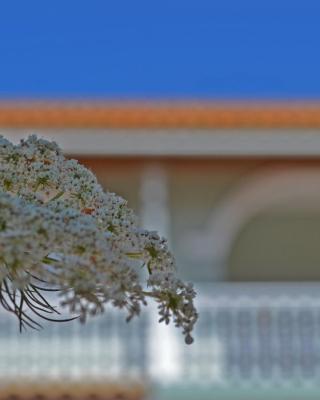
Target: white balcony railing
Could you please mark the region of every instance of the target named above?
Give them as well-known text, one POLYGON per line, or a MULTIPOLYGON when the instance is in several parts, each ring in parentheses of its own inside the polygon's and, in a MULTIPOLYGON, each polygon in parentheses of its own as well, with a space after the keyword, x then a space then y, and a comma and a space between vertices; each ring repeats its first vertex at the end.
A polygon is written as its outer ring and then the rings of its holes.
POLYGON ((0 381, 31 379, 117 379, 149 380, 158 384, 199 384, 223 387, 238 386, 307 386, 320 387, 320 288, 316 285, 297 285, 218 284, 214 285, 198 285, 200 318, 195 335, 195 343, 191 346, 186 346, 180 333, 174 327, 158 325, 154 309, 146 309, 140 318, 126 325, 123 315, 110 310, 105 316, 94 319, 84 326, 77 323, 48 324, 42 332, 30 331, 19 334, 16 320, 4 313, 0 313, 0 381))

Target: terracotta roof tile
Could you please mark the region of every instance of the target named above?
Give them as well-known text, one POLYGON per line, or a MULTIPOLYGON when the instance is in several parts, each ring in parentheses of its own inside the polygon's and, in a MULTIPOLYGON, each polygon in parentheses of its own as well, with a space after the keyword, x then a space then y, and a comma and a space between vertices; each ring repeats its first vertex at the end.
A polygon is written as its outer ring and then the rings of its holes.
POLYGON ((139 384, 126 385, 116 384, 109 383, 109 384, 92 383, 84 384, 80 383, 66 384, 62 382, 48 382, 40 384, 36 383, 21 384, 13 384, 15 383, 0 386, 0 400, 140 400, 146 398, 146 392, 144 386, 139 384))
POLYGON ((145 103, 141 102, 123 103, 101 102, 31 102, 0 102, 0 127, 16 128, 32 127, 55 128, 81 127, 88 128, 200 128, 320 128, 320 103, 275 103, 271 102, 259 103, 250 102, 234 103, 176 102, 153 102, 145 103))

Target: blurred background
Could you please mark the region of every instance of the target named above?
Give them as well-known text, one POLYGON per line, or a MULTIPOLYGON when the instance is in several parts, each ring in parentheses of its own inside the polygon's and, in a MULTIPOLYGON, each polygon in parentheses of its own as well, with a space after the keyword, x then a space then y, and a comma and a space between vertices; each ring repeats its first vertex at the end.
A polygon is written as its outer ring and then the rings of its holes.
POLYGON ((320 5, 318 1, 191 0, 135 1, 13 1, 0 3, 0 133, 16 141, 32 132, 57 141, 69 156, 78 158, 95 172, 104 187, 125 197, 139 216, 143 225, 166 236, 176 257, 181 277, 194 283, 198 292, 197 303, 200 315, 193 346, 186 346, 180 333, 174 327, 158 325, 155 306, 146 309, 139 319, 126 324, 124 315, 111 309, 102 317, 90 320, 85 327, 75 323, 46 325, 42 331, 18 333, 18 323, 0 310, 0 399, 147 399, 154 400, 229 399, 320 399, 320 100, 320 5))

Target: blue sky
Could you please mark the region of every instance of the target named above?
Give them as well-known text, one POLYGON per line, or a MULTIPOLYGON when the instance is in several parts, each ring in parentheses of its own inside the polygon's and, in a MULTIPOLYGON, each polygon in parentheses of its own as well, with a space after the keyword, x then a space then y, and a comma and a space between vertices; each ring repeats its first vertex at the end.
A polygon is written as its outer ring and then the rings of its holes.
POLYGON ((155 1, 149 0, 57 0, 53 1, 37 0, 1 1, 0 14, 0 98, 42 98, 171 99, 320 99, 320 0, 168 0, 155 1))

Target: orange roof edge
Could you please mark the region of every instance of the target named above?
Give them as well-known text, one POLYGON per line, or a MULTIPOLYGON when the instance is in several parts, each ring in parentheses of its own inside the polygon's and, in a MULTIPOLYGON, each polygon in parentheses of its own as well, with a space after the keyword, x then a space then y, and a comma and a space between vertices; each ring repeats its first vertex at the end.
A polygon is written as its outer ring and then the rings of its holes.
POLYGON ((283 102, 261 101, 251 102, 247 101, 239 102, 211 102, 199 101, 187 102, 183 101, 155 102, 138 101, 134 102, 68 101, 0 101, 0 128, 116 128, 177 128, 305 128, 320 128, 320 102, 307 101, 303 102, 283 102))

